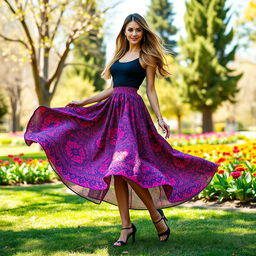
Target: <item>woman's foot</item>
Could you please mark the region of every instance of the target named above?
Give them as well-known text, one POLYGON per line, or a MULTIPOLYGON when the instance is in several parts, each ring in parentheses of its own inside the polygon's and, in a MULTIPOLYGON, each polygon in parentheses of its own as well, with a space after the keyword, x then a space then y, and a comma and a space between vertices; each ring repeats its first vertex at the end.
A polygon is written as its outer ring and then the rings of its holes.
POLYGON ((163 213, 164 212, 160 209, 157 209, 158 213, 158 218, 154 219, 153 222, 155 226, 158 233, 159 239, 161 241, 167 241, 169 237, 170 234, 170 230, 167 224, 166 223, 167 220, 163 213))
POLYGON ((132 224, 131 227, 123 227, 121 230, 120 236, 118 240, 112 245, 115 247, 119 247, 123 245, 126 245, 131 235, 133 239, 133 242, 135 242, 135 234, 137 230, 134 224, 132 224))

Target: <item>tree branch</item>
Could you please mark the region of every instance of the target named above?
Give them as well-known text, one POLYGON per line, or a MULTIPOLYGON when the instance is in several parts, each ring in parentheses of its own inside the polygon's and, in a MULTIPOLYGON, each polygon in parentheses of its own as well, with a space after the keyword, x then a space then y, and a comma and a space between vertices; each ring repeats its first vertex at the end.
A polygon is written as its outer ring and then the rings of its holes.
POLYGON ((121 1, 119 1, 117 2, 111 6, 104 9, 103 10, 102 12, 105 13, 110 9, 113 9, 114 8, 121 3, 123 2, 121 1))
POLYGON ((62 16, 63 16, 64 11, 64 7, 68 4, 67 3, 66 1, 62 6, 60 15, 59 16, 55 27, 53 31, 52 37, 51 38, 52 43, 54 39, 56 34, 61 21, 62 16))
POLYGON ((13 14, 16 14, 16 12, 13 7, 9 2, 8 0, 4 0, 4 1, 9 7, 9 8, 13 14))
MULTIPOLYGON (((69 40, 68 41, 66 44, 66 48, 63 53, 60 59, 56 69, 52 76, 51 77, 47 82, 47 88, 50 88, 50 86, 54 80, 54 79, 58 79, 59 75, 60 77, 61 71, 63 68, 63 66, 68 55, 70 48, 70 44, 74 41, 72 40, 73 39, 69 40)), ((54 93, 56 84, 55 84, 52 92, 54 93)))
POLYGON ((41 40, 42 36, 42 31, 40 26, 36 17, 35 11, 34 11, 36 8, 34 4, 33 5, 33 1, 30 1, 30 2, 33 7, 32 13, 34 18, 35 23, 37 28, 40 40, 39 41, 41 40))
POLYGON ((95 70, 100 70, 102 69, 94 65, 92 65, 85 63, 65 63, 63 66, 65 67, 69 65, 76 66, 83 66, 93 68, 95 70))
POLYGON ((19 39, 13 39, 5 36, 1 34, 0 33, 0 37, 7 41, 16 42, 20 43, 28 49, 29 49, 28 45, 23 41, 19 39))

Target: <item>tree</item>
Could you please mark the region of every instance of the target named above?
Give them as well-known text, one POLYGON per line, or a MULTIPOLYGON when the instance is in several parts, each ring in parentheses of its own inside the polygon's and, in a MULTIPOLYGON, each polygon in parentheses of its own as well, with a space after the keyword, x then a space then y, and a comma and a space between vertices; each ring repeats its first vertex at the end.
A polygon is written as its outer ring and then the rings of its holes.
POLYGON ((91 81, 96 90, 102 90, 105 84, 105 80, 101 78, 101 73, 104 68, 105 62, 105 47, 103 44, 103 37, 98 38, 100 37, 94 36, 99 34, 99 31, 94 31, 91 33, 89 33, 89 36, 81 36, 74 44, 74 62, 83 63, 85 65, 74 65, 74 74, 79 76, 82 75, 83 79, 87 79, 91 81))
POLYGON ((182 117, 188 113, 188 108, 187 104, 184 104, 184 103, 181 96, 180 95, 181 90, 178 86, 174 86, 171 84, 165 79, 161 78, 158 82, 156 87, 157 95, 159 96, 159 100, 161 111, 164 117, 168 118, 175 117, 177 121, 178 127, 178 133, 182 133, 182 117))
POLYGON ((10 103, 11 111, 11 117, 12 123, 11 121, 12 127, 12 132, 15 132, 20 130, 20 123, 21 109, 22 93, 23 85, 22 85, 20 77, 19 78, 18 76, 13 79, 12 78, 12 82, 6 85, 6 92, 7 92, 10 103))
POLYGON ((174 49, 178 43, 173 39, 170 38, 177 33, 177 29, 173 24, 173 15, 174 17, 173 8, 173 4, 167 0, 151 0, 151 2, 149 6, 149 9, 146 15, 147 19, 150 24, 160 36, 164 41, 168 50, 175 55, 174 49))
MULTIPOLYGON (((20 123, 22 106, 22 102, 24 99, 23 90, 25 86, 22 72, 24 71, 24 65, 23 65, 15 60, 13 60, 7 56, 0 56, 0 78, 1 76, 0 86, 3 90, 8 106, 10 117, 10 121, 11 132, 15 132, 20 130, 20 123)), ((19 48, 14 49, 11 47, 7 47, 10 56, 14 56, 14 51, 19 51, 19 48)))
POLYGON ((84 79, 81 74, 75 76, 69 72, 65 72, 65 78, 61 83, 59 88, 58 86, 56 93, 53 98, 52 103, 53 107, 62 107, 73 100, 82 100, 90 96, 94 93, 95 93, 95 88, 93 84, 88 79, 84 79))
POLYGON ((96 0, 76 0, 72 1, 64 0, 39 0, 35 1, 31 0, 26 1, 18 0, 3 0, 1 4, 5 11, 10 13, 10 17, 6 17, 6 22, 10 22, 10 18, 15 21, 22 31, 22 34, 14 36, 7 33, 1 32, 0 36, 3 40, 17 43, 23 46, 26 52, 31 65, 35 88, 38 99, 40 105, 44 105, 49 106, 58 85, 62 73, 65 66, 70 65, 66 61, 73 45, 74 41, 78 39, 80 35, 87 35, 101 26, 102 22, 102 14, 110 8, 100 11, 97 9, 96 0))
POLYGON ((228 67, 228 63, 234 59, 235 53, 237 48, 237 44, 229 50, 227 48, 232 41, 233 37, 233 29, 227 32, 227 27, 231 17, 228 13, 230 8, 225 8, 226 0, 192 0, 186 3, 185 24, 187 35, 185 39, 182 38, 179 43, 181 48, 181 57, 183 65, 179 67, 179 73, 184 84, 186 98, 192 109, 202 112, 202 128, 203 132, 209 132, 213 131, 213 123, 212 114, 225 100, 235 104, 235 96, 238 91, 237 82, 241 78, 242 74, 235 75, 233 70, 228 67))
POLYGON ((3 96, 1 92, 0 93, 0 124, 3 122, 2 119, 8 111, 8 109, 3 96))
POLYGON ((256 0, 251 0, 248 5, 241 20, 240 21, 241 26, 242 24, 243 32, 240 32, 241 36, 248 38, 250 41, 255 43, 256 41, 256 0))

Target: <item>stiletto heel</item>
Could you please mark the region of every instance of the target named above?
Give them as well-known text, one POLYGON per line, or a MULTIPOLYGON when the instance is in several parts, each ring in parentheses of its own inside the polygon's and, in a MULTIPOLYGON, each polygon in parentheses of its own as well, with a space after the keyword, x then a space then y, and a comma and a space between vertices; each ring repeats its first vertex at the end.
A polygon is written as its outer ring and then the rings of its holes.
POLYGON ((131 235, 132 237, 132 241, 134 244, 135 240, 135 236, 137 229, 135 225, 133 223, 131 227, 123 228, 122 227, 122 231, 124 229, 132 229, 132 233, 130 233, 127 237, 126 241, 119 240, 115 242, 118 243, 120 243, 120 245, 117 245, 113 244, 113 247, 119 247, 127 244, 127 243, 131 235))
POLYGON ((159 239, 161 236, 165 236, 167 237, 163 240, 159 240, 162 242, 166 242, 168 239, 170 234, 170 230, 166 222, 167 221, 168 221, 164 214, 162 209, 158 209, 156 210, 160 213, 161 217, 160 220, 157 221, 152 223, 156 224, 158 223, 162 220, 164 220, 166 227, 167 225, 167 230, 165 232, 159 233, 158 234, 159 239))

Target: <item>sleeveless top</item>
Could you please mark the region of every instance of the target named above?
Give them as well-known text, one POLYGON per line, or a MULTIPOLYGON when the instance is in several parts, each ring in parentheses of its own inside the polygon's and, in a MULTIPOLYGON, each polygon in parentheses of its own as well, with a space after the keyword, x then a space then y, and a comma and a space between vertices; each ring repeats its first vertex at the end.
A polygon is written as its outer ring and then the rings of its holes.
POLYGON ((119 62, 119 60, 112 64, 110 71, 111 74, 113 79, 113 87, 120 87, 124 86, 133 87, 139 89, 139 88, 143 81, 146 76, 146 69, 144 69, 141 65, 139 61, 139 58, 138 58, 131 61, 125 62, 119 62))

